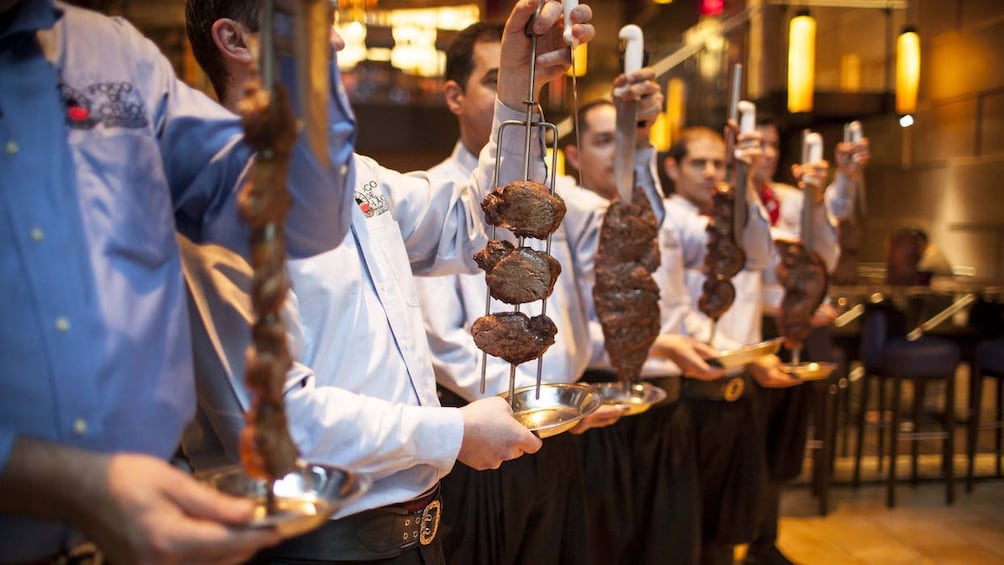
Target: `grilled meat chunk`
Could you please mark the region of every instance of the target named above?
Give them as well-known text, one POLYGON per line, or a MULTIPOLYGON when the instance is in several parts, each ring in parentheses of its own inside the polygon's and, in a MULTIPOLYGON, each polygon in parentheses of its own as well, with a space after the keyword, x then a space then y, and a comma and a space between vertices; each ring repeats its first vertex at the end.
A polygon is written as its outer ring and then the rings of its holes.
POLYGON ((470 328, 476 345, 490 355, 501 358, 510 363, 517 365, 541 356, 554 342, 557 329, 552 320, 542 315, 531 318, 520 312, 500 312, 500 313, 479 317, 470 328))
POLYGON ((508 242, 492 240, 486 248, 474 256, 475 261, 486 273, 486 280, 491 296, 508 304, 521 304, 543 299, 551 294, 561 269, 559 262, 546 253, 526 247, 516 249, 508 242))
POLYGON ((486 221, 490 224, 510 230, 518 237, 531 237, 543 240, 557 229, 566 212, 566 206, 561 198, 552 194, 544 185, 531 181, 517 181, 496 189, 487 195, 482 203, 486 221))

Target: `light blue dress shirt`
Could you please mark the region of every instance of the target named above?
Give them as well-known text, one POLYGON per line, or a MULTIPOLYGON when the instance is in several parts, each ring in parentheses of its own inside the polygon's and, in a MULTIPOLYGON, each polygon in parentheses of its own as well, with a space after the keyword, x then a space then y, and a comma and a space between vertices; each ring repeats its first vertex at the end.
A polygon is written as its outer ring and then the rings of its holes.
MULTIPOLYGON (((232 195, 250 159, 250 150, 240 142, 240 121, 208 98, 180 83, 160 51, 126 22, 58 3, 26 0, 13 8, 0 34, 0 253, 0 289, 5 311, 0 330, 0 470, 5 466, 16 437, 25 436, 99 452, 130 451, 169 457, 195 407, 189 330, 174 224, 196 238, 201 237, 204 218, 232 214, 234 219, 217 237, 234 248, 246 247, 246 229, 236 221, 232 195)), ((292 251, 305 254, 335 246, 347 230, 350 206, 327 197, 331 205, 295 206, 289 240, 292 251)), ((0 515, 0 562, 32 559, 59 549, 71 533, 59 524, 0 515)), ((296 200, 312 203, 311 190, 344 190, 344 180, 329 170, 293 164, 304 173, 292 190, 296 200)), ((350 155, 351 118, 332 128, 332 161, 338 171, 350 155)), ((296 163, 307 157, 301 149, 296 163)))

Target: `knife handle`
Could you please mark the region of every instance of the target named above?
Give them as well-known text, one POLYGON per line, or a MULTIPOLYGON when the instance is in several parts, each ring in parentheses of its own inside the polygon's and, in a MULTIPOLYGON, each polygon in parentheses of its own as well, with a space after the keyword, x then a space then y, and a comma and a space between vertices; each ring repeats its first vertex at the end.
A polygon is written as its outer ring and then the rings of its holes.
POLYGON ((823 142, 822 137, 819 133, 813 132, 805 135, 803 153, 808 159, 802 164, 804 165, 822 160, 823 152, 823 142))
POLYGON ((571 11, 579 4, 578 0, 562 0, 563 16, 564 25, 563 38, 564 42, 573 48, 577 46, 577 42, 572 33, 572 22, 570 16, 571 11))
MULTIPOLYGON (((644 55, 643 34, 642 30, 636 25, 629 24, 622 27, 619 32, 618 38, 626 42, 623 61, 623 73, 628 74, 638 70, 643 66, 644 55)), ((623 94, 629 88, 630 84, 626 84, 615 89, 613 93, 615 97, 623 94)))
POLYGON ((618 37, 626 42, 624 58, 624 73, 627 74, 634 72, 642 68, 644 55, 643 34, 641 28, 633 24, 628 24, 621 28, 619 32, 618 37))
POLYGON ((860 143, 862 136, 862 125, 860 121, 855 120, 845 125, 844 132, 844 143, 860 143))
POLYGON ((740 133, 751 133, 755 131, 756 119, 756 105, 752 102, 744 100, 737 103, 737 109, 740 116, 740 133))

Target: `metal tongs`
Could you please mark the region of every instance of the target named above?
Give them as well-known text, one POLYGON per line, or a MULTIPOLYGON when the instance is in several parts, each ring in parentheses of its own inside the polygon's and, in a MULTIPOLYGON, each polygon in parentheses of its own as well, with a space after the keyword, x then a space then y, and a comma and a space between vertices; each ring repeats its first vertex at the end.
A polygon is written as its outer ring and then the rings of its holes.
MULTIPOLYGON (((523 181, 530 181, 530 152, 533 129, 541 129, 543 134, 550 130, 554 140, 558 140, 558 131, 555 124, 544 121, 535 121, 533 113, 538 104, 534 97, 534 79, 536 70, 537 36, 529 32, 531 47, 528 96, 524 103, 526 111, 524 120, 507 120, 500 124, 496 139, 496 158, 493 176, 493 186, 500 186, 499 178, 503 135, 507 128, 518 126, 524 128, 523 181)), ((545 185, 553 196, 554 191, 557 162, 557 152, 553 151, 551 158, 551 163, 545 185)), ((509 401, 511 407, 515 408, 515 387, 516 365, 510 363, 509 382, 509 401)), ((481 393, 484 394, 486 387, 487 363, 487 352, 482 351, 481 393)), ((539 400, 542 375, 542 357, 537 357, 536 396, 539 400)), ((491 315, 491 295, 489 291, 486 297, 485 315, 491 315)), ((566 16, 566 42, 571 36, 570 21, 566 16)), ((545 252, 550 254, 551 246, 551 235, 546 238, 545 252)), ((546 315, 546 296, 541 302, 541 316, 546 315)), ((490 239, 496 239, 497 226, 492 225, 490 232, 490 239)), ((525 237, 518 237, 517 247, 524 247, 525 237)), ((520 305, 514 305, 513 312, 520 312, 520 305)), ((567 15, 576 3, 566 8, 567 15)), ((538 16, 543 6, 542 2, 537 11, 538 16)), ((532 28, 532 20, 527 26, 528 30, 532 28)))

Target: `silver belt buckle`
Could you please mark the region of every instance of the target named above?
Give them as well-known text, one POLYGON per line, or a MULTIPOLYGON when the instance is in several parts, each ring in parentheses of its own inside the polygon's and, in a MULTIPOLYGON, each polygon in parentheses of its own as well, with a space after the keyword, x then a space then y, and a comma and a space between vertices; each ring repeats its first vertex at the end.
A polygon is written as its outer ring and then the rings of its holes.
POLYGON ((423 510, 421 516, 419 543, 424 546, 427 546, 433 542, 437 534, 441 515, 441 502, 437 499, 428 504, 423 510))

